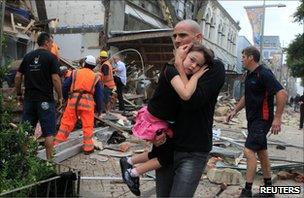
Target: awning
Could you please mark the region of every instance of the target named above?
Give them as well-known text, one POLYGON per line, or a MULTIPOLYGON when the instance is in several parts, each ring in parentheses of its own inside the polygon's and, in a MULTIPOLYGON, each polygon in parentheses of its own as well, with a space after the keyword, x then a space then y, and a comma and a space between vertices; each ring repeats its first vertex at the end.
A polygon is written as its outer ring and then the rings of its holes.
MULTIPOLYGON (((111 31, 112 37, 108 39, 108 44, 111 46, 115 46, 121 50, 130 48, 135 49, 141 53, 145 65, 153 65, 157 67, 161 67, 171 59, 173 58, 173 49, 174 49, 172 40, 172 36, 173 30, 171 29, 155 29, 151 30, 127 31, 111 31)), ((135 65, 141 65, 140 60, 137 54, 130 52, 131 53, 126 53, 127 57, 126 63, 127 62, 135 61, 135 65)))

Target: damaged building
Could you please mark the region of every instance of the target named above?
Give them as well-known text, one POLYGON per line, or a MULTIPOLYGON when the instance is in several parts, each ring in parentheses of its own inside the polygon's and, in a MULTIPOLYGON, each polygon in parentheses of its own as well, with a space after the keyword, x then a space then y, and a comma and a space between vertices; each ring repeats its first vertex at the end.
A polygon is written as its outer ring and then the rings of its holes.
POLYGON ((37 6, 41 8, 41 1, 27 0, 22 0, 18 1, 14 0, 5 0, 1 1, 0 0, 1 8, 1 61, 0 59, 1 65, 10 65, 10 70, 8 74, 5 78, 9 86, 12 86, 14 82, 14 76, 16 71, 19 66, 24 55, 37 47, 36 42, 37 37, 40 31, 48 31, 49 24, 57 19, 51 19, 46 17, 42 18, 37 11, 37 6))
MULTIPOLYGON (((78 60, 89 54, 91 54, 97 57, 101 49, 110 50, 111 55, 118 51, 124 50, 124 54, 128 68, 128 74, 137 74, 131 78, 140 76, 143 72, 151 80, 158 74, 158 70, 169 60, 173 57, 172 27, 179 21, 185 19, 192 19, 197 21, 200 25, 203 31, 204 39, 203 43, 214 51, 217 58, 222 60, 227 71, 228 82, 223 89, 232 95, 234 87, 234 80, 241 76, 236 72, 236 64, 237 60, 236 51, 236 40, 240 27, 225 10, 218 1, 176 0, 125 0, 117 1, 113 0, 93 1, 78 1, 60 0, 55 1, 45 0, 36 1, 30 0, 28 1, 20 1, 28 7, 29 12, 33 19, 43 21, 45 26, 44 29, 53 34, 55 42, 59 45, 61 57, 73 61, 78 60)), ((33 49, 33 45, 28 45, 26 50, 19 46, 23 43, 29 43, 22 40, 15 46, 20 50, 19 55, 15 54, 13 59, 20 59, 29 49, 33 49)), ((31 18, 22 24, 26 27, 31 22, 31 18)))

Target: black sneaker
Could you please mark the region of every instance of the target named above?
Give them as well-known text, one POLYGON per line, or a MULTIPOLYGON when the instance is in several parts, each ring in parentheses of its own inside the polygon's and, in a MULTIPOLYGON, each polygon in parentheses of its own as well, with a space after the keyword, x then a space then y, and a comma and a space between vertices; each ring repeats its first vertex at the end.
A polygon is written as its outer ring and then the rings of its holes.
POLYGON ((139 185, 140 187, 139 181, 139 177, 132 177, 131 174, 131 169, 127 169, 125 172, 124 176, 125 178, 125 182, 129 188, 131 192, 137 196, 140 196, 141 192, 140 194, 139 185))
POLYGON ((241 198, 246 198, 244 197, 248 198, 246 197, 252 197, 252 191, 250 190, 246 190, 248 189, 243 188, 240 195, 241 198))
POLYGON ((126 182, 125 179, 125 173, 127 170, 128 169, 132 169, 133 167, 132 165, 127 162, 127 157, 124 157, 120 159, 120 165, 122 177, 124 182, 126 182))

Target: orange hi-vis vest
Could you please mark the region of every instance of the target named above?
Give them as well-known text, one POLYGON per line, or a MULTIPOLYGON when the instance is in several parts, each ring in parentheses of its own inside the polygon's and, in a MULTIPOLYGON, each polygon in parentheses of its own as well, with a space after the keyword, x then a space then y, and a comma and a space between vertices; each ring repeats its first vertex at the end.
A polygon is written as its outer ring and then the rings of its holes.
POLYGON ((108 65, 109 71, 108 70, 108 75, 104 75, 102 72, 102 69, 101 71, 102 75, 102 79, 103 85, 111 89, 114 89, 116 86, 113 75, 113 68, 110 62, 108 60, 106 61, 102 64, 101 69, 103 66, 104 65, 108 65))
POLYGON ((77 110, 83 110, 94 111, 94 104, 95 106, 94 98, 95 86, 99 79, 100 79, 99 75, 95 74, 91 69, 87 68, 83 68, 78 70, 73 71, 72 76, 72 82, 69 95, 68 106, 70 108, 75 108, 76 114, 77 116, 77 110))

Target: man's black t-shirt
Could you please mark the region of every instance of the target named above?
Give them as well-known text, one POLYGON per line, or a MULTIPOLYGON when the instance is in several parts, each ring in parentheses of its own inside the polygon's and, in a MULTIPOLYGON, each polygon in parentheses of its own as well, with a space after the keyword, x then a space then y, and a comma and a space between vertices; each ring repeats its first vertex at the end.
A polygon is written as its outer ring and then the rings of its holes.
POLYGON ((162 71, 159 78, 158 84, 151 99, 149 100, 148 107, 148 111, 154 116, 160 119, 170 121, 174 121, 176 116, 179 109, 179 97, 175 90, 174 89, 171 84, 171 80, 177 75, 179 75, 178 71, 177 70, 173 65, 168 64, 167 63, 165 67, 162 71))
POLYGON ((173 139, 174 145, 174 149, 178 151, 185 152, 209 152, 212 147, 212 130, 214 110, 218 95, 225 81, 225 69, 223 63, 219 60, 214 60, 214 65, 210 67, 208 71, 199 79, 197 87, 195 91, 190 100, 186 101, 181 101, 180 109, 178 112, 176 120, 172 127, 174 134, 173 139))
POLYGON ((274 95, 283 88, 281 84, 277 81, 274 75, 271 70, 260 64, 254 71, 250 73, 248 71, 245 83, 245 98, 246 116, 249 123, 255 120, 263 120, 271 124, 273 119, 274 109, 274 95))
POLYGON ((47 50, 45 49, 37 49, 25 55, 21 64, 18 70, 21 73, 25 76, 25 99, 32 101, 54 101, 53 90, 53 84, 51 74, 59 74, 60 70, 59 69, 59 64, 56 57, 47 50))

